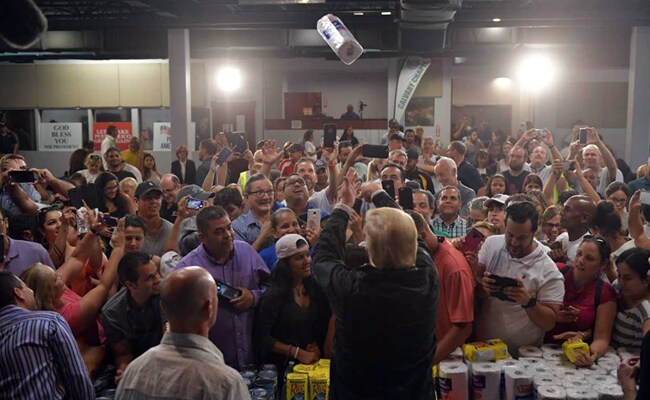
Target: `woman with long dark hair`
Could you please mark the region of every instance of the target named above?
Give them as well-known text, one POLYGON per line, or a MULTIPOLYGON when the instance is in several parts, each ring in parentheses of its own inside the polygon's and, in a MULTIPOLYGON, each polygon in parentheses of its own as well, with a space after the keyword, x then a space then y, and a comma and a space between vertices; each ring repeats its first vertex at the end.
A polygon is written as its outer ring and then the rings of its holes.
POLYGON ((142 177, 143 181, 150 181, 160 185, 162 176, 157 170, 156 163, 154 156, 150 153, 144 153, 142 159, 142 163, 141 167, 142 177))
POLYGON ((287 234, 276 242, 276 252, 278 260, 271 276, 270 286, 260 303, 256 328, 256 341, 260 348, 263 362, 276 364, 278 371, 282 373, 288 362, 294 360, 304 364, 313 364, 320 358, 331 312, 324 293, 311 273, 311 258, 309 254, 309 245, 306 239, 296 234, 287 234))
POLYGON ((107 213, 116 218, 121 218, 128 214, 134 212, 131 209, 131 205, 126 195, 120 192, 118 179, 114 174, 107 172, 103 172, 97 177, 95 182, 96 184, 100 206, 99 207, 100 211, 107 213))
POLYGON ((351 127, 347 127, 342 134, 340 139, 339 140, 340 142, 345 141, 350 141, 352 144, 353 148, 357 146, 359 144, 359 140, 354 136, 354 129, 351 127))

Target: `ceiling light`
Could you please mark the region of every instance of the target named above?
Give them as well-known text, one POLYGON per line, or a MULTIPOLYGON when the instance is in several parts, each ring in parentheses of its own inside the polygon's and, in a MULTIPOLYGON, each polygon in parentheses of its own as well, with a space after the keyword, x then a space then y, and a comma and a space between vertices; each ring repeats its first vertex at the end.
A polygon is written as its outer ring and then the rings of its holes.
POLYGON ((498 77, 493 81, 495 86, 499 89, 506 89, 512 86, 512 81, 510 78, 506 77, 498 77))
POLYGON ((365 14, 362 12, 354 12, 353 15, 358 16, 362 16, 365 14))
POLYGON ((392 12, 388 11, 384 11, 380 13, 382 14, 381 15, 387 16, 392 15, 392 12))
POLYGON ((239 69, 232 67, 224 67, 217 73, 217 84, 219 88, 225 92, 231 92, 238 89, 241 85, 241 74, 239 69))
POLYGON ((519 78, 523 86, 534 91, 541 89, 548 85, 553 79, 555 75, 555 68, 550 60, 546 57, 538 55, 536 56, 532 56, 522 61, 519 67, 519 78))
POLYGON ((492 21, 495 22, 501 22, 501 19, 499 18, 493 18, 492 21))

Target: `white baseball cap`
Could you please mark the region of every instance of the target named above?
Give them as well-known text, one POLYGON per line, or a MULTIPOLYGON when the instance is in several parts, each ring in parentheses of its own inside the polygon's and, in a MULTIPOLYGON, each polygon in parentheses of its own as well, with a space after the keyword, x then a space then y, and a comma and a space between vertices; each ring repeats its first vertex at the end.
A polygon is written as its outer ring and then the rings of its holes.
POLYGON ((309 245, 307 240, 300 235, 296 234, 287 234, 278 240, 275 245, 276 249, 276 256, 278 260, 287 258, 304 251, 309 249, 309 245))

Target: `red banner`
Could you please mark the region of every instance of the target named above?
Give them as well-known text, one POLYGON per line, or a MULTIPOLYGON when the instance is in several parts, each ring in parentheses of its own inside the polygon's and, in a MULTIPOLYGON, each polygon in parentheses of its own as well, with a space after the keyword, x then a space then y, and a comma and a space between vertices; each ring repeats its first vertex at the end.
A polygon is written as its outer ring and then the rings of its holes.
POLYGON ((119 150, 124 150, 128 148, 129 142, 132 136, 132 122, 95 122, 93 125, 93 139, 95 151, 101 151, 101 144, 106 135, 107 126, 114 125, 118 130, 117 143, 119 150))

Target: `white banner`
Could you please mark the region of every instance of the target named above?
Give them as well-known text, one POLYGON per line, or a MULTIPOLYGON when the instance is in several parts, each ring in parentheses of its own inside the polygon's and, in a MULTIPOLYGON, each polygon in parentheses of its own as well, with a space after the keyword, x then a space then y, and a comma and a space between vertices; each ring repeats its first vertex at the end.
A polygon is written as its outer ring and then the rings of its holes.
POLYGON ((71 152, 82 147, 83 136, 82 131, 82 123, 63 123, 41 123, 39 133, 39 151, 60 151, 71 152))
POLYGON ((405 61, 400 72, 396 91, 394 119, 401 121, 410 100, 419 82, 431 63, 430 59, 426 59, 418 57, 408 57, 405 61))
MULTIPOLYGON (((153 151, 163 151, 172 150, 171 143, 171 124, 168 122, 156 122, 153 126, 153 151)), ((190 129, 189 142, 187 147, 191 151, 195 148, 196 126, 196 122, 191 122, 190 129)))

